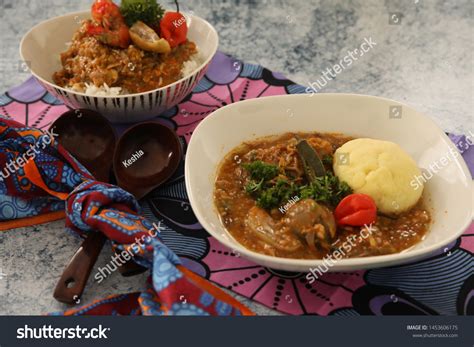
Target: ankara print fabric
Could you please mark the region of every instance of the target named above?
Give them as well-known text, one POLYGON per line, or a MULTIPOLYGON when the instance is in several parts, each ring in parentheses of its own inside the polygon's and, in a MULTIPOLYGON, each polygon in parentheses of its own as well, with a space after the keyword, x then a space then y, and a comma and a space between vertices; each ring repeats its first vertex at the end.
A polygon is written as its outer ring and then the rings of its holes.
MULTIPOLYGON (((179 257, 165 245, 150 221, 140 215, 140 205, 133 195, 117 186, 96 181, 93 176, 50 136, 37 129, 27 127, 13 120, 0 119, 0 166, 4 166, 11 162, 17 162, 20 167, 0 180, 0 203, 6 197, 31 201, 51 197, 65 202, 66 228, 82 235, 94 232, 102 232, 121 252, 125 251, 143 266, 149 269, 148 289, 132 302, 131 309, 144 315, 233 315, 252 314, 246 307, 224 292, 182 266, 179 257), (28 160, 20 160, 27 153, 28 160), (181 297, 186 297, 186 302, 181 301, 181 297)), ((107 299, 86 306, 69 310, 64 314, 91 314, 94 310, 98 314, 111 314, 110 310, 122 305, 121 302, 112 302, 107 299)), ((17 220, 4 215, 2 206, 0 220, 17 220)), ((37 214, 43 212, 43 206, 37 206, 40 210, 31 211, 37 214)), ((135 293, 127 294, 133 298, 135 293)))
MULTIPOLYGON (((190 207, 184 183, 184 163, 172 179, 141 203, 143 216, 152 221, 161 221, 163 243, 179 256, 183 265, 199 275, 269 307, 288 314, 344 315, 459 314, 474 314, 474 278, 473 269, 474 229, 472 225, 457 241, 427 259, 407 265, 364 271, 328 273, 312 284, 307 283, 304 273, 288 273, 262 267, 243 258, 221 245, 200 226, 190 207)), ((273 95, 304 93, 305 88, 292 82, 281 75, 257 65, 247 64, 218 52, 206 75, 193 92, 177 106, 160 115, 156 119, 174 129, 181 138, 185 149, 195 128, 202 119, 220 107, 242 100, 273 95)), ((67 108, 48 95, 34 80, 30 80, 0 98, 0 114, 40 128, 46 128, 67 108)), ((474 168, 474 150, 470 148, 463 153, 472 173, 474 168)), ((126 301, 130 298, 114 297, 109 300, 126 301)), ((453 142, 458 143, 464 137, 452 136, 453 142)), ((146 300, 147 296, 142 294, 139 300, 146 300)))

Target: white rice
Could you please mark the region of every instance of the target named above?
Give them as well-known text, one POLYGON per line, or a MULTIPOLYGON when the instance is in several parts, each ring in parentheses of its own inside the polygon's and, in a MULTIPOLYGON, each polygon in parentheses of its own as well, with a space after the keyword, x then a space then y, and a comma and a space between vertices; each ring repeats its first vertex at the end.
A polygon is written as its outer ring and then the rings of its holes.
POLYGON ((191 57, 191 59, 183 63, 182 71, 182 77, 185 77, 190 75, 199 68, 203 61, 199 51, 191 57))
POLYGON ((93 84, 91 84, 85 83, 86 87, 85 94, 93 96, 118 96, 122 94, 122 88, 120 87, 110 87, 105 83, 100 87, 98 87, 93 84))
MULTIPOLYGON (((98 87, 93 84, 85 83, 85 90, 80 90, 77 88, 71 87, 71 89, 79 92, 83 92, 88 95, 101 97, 106 96, 117 96, 127 94, 127 91, 122 89, 121 87, 110 87, 106 84, 98 87)), ((183 63, 181 74, 182 78, 190 75, 198 69, 203 62, 202 56, 199 51, 192 56, 189 60, 183 63)))

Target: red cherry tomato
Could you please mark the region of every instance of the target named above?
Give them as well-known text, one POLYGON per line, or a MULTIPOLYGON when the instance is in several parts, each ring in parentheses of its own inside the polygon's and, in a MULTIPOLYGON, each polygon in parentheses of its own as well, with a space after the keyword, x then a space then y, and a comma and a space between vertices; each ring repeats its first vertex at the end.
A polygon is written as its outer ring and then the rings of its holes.
POLYGON ((168 41, 168 42, 172 48, 177 46, 185 42, 187 38, 188 29, 185 17, 181 13, 177 12, 167 12, 164 16, 160 22, 160 31, 161 37, 168 41))
POLYGON ((351 194, 342 199, 336 208, 334 214, 337 224, 342 225, 359 226, 368 225, 375 222, 377 217, 377 210, 375 202, 370 196, 363 194, 351 194))

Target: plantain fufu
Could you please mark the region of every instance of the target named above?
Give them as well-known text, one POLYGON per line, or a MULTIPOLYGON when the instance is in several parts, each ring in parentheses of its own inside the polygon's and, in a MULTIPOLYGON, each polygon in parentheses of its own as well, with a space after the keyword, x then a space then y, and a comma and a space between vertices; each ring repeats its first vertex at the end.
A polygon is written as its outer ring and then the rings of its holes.
POLYGON ((411 209, 419 200, 423 191, 423 184, 412 185, 414 178, 421 175, 420 170, 414 160, 397 144, 392 142, 365 138, 350 140, 335 151, 333 167, 335 174, 341 181, 345 181, 355 192, 369 195, 373 198, 380 212, 391 215, 398 214, 411 209))

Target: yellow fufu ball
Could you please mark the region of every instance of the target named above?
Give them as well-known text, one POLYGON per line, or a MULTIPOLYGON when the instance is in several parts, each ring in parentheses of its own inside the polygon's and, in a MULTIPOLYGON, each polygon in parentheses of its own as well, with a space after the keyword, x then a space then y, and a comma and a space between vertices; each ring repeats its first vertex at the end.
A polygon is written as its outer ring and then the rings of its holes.
POLYGON ((419 201, 423 191, 423 185, 416 180, 416 176, 421 176, 421 172, 416 163, 398 144, 392 142, 365 138, 361 138, 347 142, 335 151, 333 167, 335 174, 340 180, 344 181, 357 193, 367 194, 373 198, 380 212, 391 215, 401 213, 410 209, 419 201))

